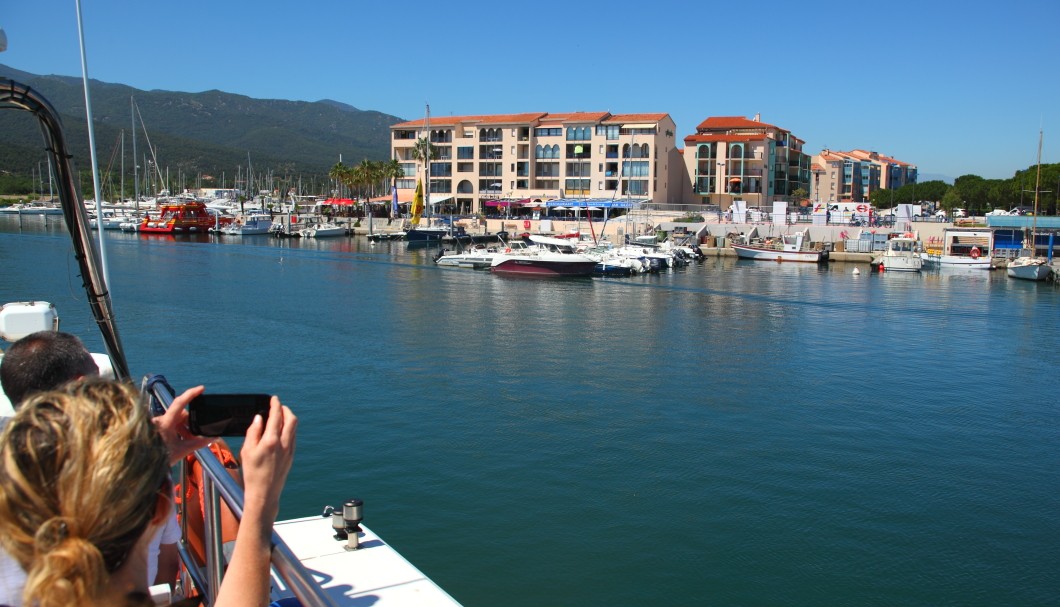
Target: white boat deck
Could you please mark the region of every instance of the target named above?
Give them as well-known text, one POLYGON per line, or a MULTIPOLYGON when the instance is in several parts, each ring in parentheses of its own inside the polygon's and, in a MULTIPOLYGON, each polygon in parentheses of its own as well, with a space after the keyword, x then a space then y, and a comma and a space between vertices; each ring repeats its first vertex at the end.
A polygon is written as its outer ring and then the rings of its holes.
MULTIPOLYGON (((363 525, 359 551, 345 551, 346 541, 335 539, 330 517, 317 516, 276 522, 274 529, 337 605, 372 605, 376 607, 397 606, 459 606, 455 600, 383 540, 363 525)), ((274 574, 274 587, 279 589, 279 598, 291 596, 274 574)))

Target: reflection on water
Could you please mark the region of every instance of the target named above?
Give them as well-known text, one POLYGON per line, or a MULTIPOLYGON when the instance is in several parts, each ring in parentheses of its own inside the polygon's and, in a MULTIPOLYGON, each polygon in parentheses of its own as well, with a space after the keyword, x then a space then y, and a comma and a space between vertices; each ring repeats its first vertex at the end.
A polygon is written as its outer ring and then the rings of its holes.
MULTIPOLYGON (((163 372, 179 387, 205 382, 210 390, 274 390, 300 413, 299 452, 284 499, 284 516, 305 515, 353 494, 366 500, 366 521, 465 605, 612 604, 1046 604, 1053 600, 1060 578, 1050 557, 1060 535, 1055 407, 1058 291, 1051 286, 1008 280, 1003 273, 954 274, 852 273, 853 264, 804 265, 713 259, 677 272, 626 279, 509 280, 480 271, 437 268, 430 249, 409 251, 403 243, 369 243, 364 239, 278 240, 261 236, 217 244, 215 237, 160 239, 108 234, 118 318, 134 373, 163 372)), ((52 229, 18 231, 0 217, 0 257, 5 261, 4 298, 54 299, 67 330, 89 335, 93 329, 66 242, 52 229)))

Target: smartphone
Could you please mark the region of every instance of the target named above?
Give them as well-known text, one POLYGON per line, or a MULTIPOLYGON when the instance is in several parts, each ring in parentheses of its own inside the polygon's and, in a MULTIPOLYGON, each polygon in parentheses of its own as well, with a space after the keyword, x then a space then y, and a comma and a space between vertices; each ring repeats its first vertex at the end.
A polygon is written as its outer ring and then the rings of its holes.
POLYGON ((193 434, 204 436, 244 436, 256 415, 260 414, 264 420, 268 418, 271 396, 267 394, 217 394, 203 393, 192 399, 188 406, 189 420, 189 428, 193 434))

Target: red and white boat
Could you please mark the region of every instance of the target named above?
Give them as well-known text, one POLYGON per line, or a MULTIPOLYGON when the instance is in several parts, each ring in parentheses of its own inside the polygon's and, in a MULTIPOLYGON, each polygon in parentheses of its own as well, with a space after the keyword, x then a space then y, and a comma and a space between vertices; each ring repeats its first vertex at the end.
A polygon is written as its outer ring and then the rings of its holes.
POLYGON ((205 233, 211 229, 224 227, 231 223, 233 218, 227 217, 222 217, 210 212, 204 203, 196 201, 160 205, 159 211, 144 218, 140 225, 139 231, 150 233, 187 233, 198 232, 205 233))
POLYGON ((535 235, 530 235, 530 239, 533 245, 522 250, 509 249, 494 254, 490 269, 492 273, 518 275, 530 275, 548 277, 570 276, 575 277, 592 275, 597 264, 596 260, 582 254, 574 253, 573 241, 535 235))

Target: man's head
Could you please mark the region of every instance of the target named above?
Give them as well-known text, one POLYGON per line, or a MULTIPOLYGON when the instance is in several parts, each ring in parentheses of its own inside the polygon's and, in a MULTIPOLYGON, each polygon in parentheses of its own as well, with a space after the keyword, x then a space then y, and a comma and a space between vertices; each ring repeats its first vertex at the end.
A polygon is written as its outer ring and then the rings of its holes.
POLYGON ((42 331, 27 336, 15 342, 5 353, 0 363, 0 384, 13 406, 17 407, 22 400, 34 392, 54 389, 71 380, 86 376, 97 375, 99 370, 90 353, 76 336, 64 332, 42 331))

